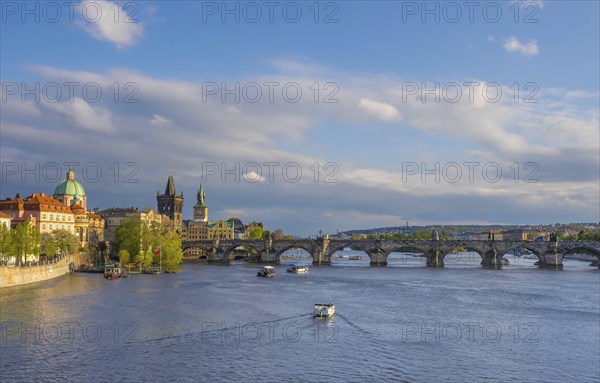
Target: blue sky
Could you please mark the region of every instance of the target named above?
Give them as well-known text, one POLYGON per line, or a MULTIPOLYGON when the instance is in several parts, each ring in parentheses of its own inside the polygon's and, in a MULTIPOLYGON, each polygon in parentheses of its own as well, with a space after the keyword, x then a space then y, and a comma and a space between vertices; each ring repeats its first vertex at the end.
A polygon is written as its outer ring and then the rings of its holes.
POLYGON ((273 2, 272 23, 266 2, 114 2, 91 0, 72 5, 73 19, 63 2, 2 2, 0 49, 2 198, 34 192, 51 192, 57 182, 41 170, 70 161, 80 161, 78 177, 88 191, 89 207, 154 206, 156 189, 164 189, 169 170, 173 168, 178 190, 185 192, 185 217, 191 216, 196 189, 204 175, 211 219, 239 216, 243 221, 260 220, 269 228, 303 235, 347 229, 404 224, 497 223, 539 223, 599 221, 599 3, 595 1, 441 2, 399 1, 273 2), (82 88, 91 84, 102 89, 101 97, 81 93, 82 88), (281 94, 282 87, 303 92, 300 99, 293 103, 294 93, 281 94), (278 164, 271 183, 267 174, 271 161, 278 164), (239 183, 231 173, 222 180, 223 166, 238 173, 239 183), (123 176, 133 170, 137 183, 124 182, 123 176), (39 180, 23 167, 40 168, 39 180), (70 100, 66 83, 78 86, 70 100), (38 99, 25 90, 39 85, 38 99), (222 86, 233 90, 238 90, 223 99, 222 86), (276 84, 271 103, 267 84, 276 84), (257 22, 251 22, 258 8, 262 13, 257 22), (63 95, 55 98, 54 83, 63 95), (315 181, 315 162, 321 170, 315 181), (90 171, 100 168, 102 177, 90 171))

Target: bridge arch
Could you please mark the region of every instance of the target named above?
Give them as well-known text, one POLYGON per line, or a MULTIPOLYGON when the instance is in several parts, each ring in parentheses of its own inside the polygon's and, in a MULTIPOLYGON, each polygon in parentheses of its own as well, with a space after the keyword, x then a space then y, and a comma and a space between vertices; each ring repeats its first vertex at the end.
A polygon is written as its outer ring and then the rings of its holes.
POLYGON ((530 262, 526 262, 525 259, 530 259, 523 255, 518 258, 521 262, 525 264, 529 263, 532 265, 538 264, 539 262, 543 262, 543 254, 538 247, 533 244, 529 244, 525 242, 517 244, 513 246, 509 246, 504 248, 498 249, 498 258, 502 258, 508 253, 514 250, 525 249, 532 253, 538 259, 531 259, 530 262))
POLYGON ((485 250, 475 246, 465 243, 457 243, 456 245, 448 247, 442 254, 442 259, 445 266, 456 264, 462 262, 461 266, 465 265, 464 261, 474 261, 478 260, 481 265, 481 262, 485 261, 485 250), (458 250, 465 250, 463 251, 456 251, 458 250), (464 254, 466 251, 467 255, 464 254), (480 258, 475 258, 478 256, 480 258))
POLYGON ((425 247, 418 244, 398 243, 391 246, 386 246, 385 264, 388 266, 398 266, 417 267, 426 265, 427 254, 427 250, 425 247), (400 253, 400 256, 393 256, 392 253, 400 253), (414 255, 407 255, 407 253, 414 255))
POLYGON ((595 257, 600 257, 600 250, 594 248, 585 244, 573 244, 575 245, 566 246, 562 245, 564 246, 559 245, 557 250, 561 253, 565 255, 583 251, 585 253, 592 253, 595 257))
POLYGON ((240 260, 249 260, 256 261, 260 260, 260 250, 255 246, 251 244, 242 244, 238 243, 236 244, 230 245, 223 250, 223 258, 225 261, 240 260), (244 247, 247 248, 251 248, 255 252, 251 252, 244 249, 248 254, 247 256, 239 255, 234 252, 234 251, 244 247))
POLYGON ((308 254, 311 259, 311 261, 314 261, 314 249, 308 246, 302 244, 294 243, 293 243, 285 245, 276 251, 276 259, 277 263, 281 263, 281 257, 286 251, 295 249, 299 249, 303 250, 308 254))

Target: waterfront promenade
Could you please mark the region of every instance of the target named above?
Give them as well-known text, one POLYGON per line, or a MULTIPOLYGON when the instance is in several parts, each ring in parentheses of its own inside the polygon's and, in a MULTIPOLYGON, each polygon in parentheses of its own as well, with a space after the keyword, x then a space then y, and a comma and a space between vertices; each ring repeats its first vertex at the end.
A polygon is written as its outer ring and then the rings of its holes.
POLYGON ((70 271, 69 265, 71 258, 70 256, 62 256, 52 260, 36 264, 29 263, 19 266, 0 266, 0 288, 15 286, 44 281, 58 277, 69 273, 70 271))

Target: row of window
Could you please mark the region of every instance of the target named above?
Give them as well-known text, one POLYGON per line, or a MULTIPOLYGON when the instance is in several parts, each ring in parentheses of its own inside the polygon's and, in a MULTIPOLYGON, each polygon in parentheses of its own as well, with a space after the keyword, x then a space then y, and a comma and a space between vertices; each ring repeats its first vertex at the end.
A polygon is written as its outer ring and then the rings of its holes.
MULTIPOLYGON (((64 224, 62 225, 57 224, 53 225, 54 224, 49 224, 48 227, 49 230, 62 229, 66 229, 64 224)), ((42 224, 42 230, 46 230, 47 225, 46 224, 42 224)), ((67 228, 68 230, 68 227, 67 228)))
MULTIPOLYGON (((65 214, 65 215, 56 214, 56 221, 61 221, 68 222, 73 221, 73 220, 72 216, 68 215, 65 214)), ((49 214, 49 219, 50 221, 54 221, 55 219, 55 215, 53 214, 49 214)), ((47 219, 47 214, 42 214, 42 219, 45 220, 47 219)))

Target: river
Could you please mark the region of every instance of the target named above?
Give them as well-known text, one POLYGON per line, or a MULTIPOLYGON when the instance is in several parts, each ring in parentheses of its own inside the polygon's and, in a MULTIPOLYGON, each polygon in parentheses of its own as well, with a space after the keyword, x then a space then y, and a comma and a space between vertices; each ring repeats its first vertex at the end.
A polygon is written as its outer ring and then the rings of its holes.
POLYGON ((531 260, 514 258, 512 264, 499 270, 485 270, 472 254, 464 253, 447 257, 445 269, 426 268, 422 259, 405 254, 392 254, 388 267, 368 267, 368 256, 360 260, 336 259, 333 266, 313 266, 307 275, 287 274, 285 265, 276 265, 277 277, 266 279, 256 277, 256 266, 239 260, 228 266, 185 263, 180 273, 159 275, 134 275, 126 279, 110 281, 97 274, 73 274, 45 282, 0 290, 1 351, 0 372, 3 382, 168 382, 228 382, 235 381, 294 382, 307 381, 340 382, 390 381, 403 382, 598 382, 600 378, 600 270, 578 260, 565 260, 563 271, 537 269, 531 260), (331 319, 311 318, 313 303, 335 302, 337 314, 331 319))

